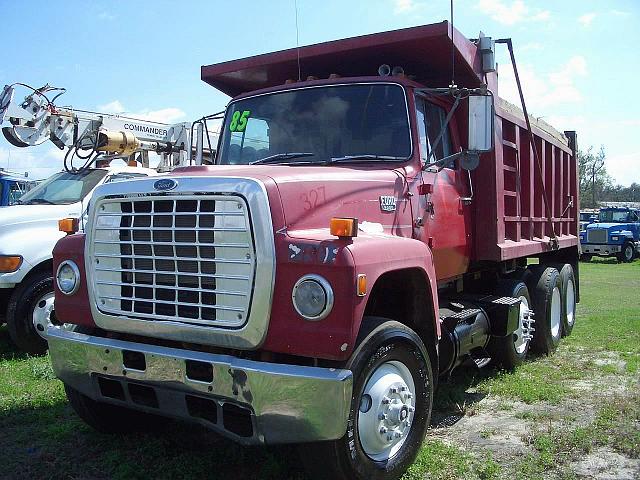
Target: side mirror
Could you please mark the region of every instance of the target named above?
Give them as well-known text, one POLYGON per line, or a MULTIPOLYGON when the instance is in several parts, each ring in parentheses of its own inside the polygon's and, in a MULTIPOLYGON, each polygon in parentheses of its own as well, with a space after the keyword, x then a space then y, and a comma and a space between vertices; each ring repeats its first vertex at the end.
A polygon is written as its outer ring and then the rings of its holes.
POLYGON ((478 153, 487 152, 492 150, 494 146, 494 111, 493 96, 489 95, 473 95, 468 98, 468 151, 478 153))

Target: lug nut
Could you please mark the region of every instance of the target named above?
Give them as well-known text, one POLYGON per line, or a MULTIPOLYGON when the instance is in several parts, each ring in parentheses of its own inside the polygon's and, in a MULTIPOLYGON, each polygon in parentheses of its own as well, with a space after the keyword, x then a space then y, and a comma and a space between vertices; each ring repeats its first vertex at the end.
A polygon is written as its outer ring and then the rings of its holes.
POLYGON ((387 414, 385 413, 381 413, 378 415, 378 419, 380 420, 384 420, 387 419, 387 414))
POLYGON ((392 394, 396 394, 398 393, 398 389, 394 387, 390 388, 390 393, 392 394))
POLYGON ((385 434, 387 432, 387 428, 383 426, 384 427, 381 427, 379 431, 380 431, 381 434, 385 434))
POLYGON ((406 392, 406 398, 410 399, 411 397, 412 399, 412 395, 409 391, 407 394, 406 392))
POLYGON ((402 386, 401 389, 402 392, 405 392, 409 389, 405 386, 402 386))
POLYGON ((381 402, 383 404, 388 404, 390 403, 390 399, 389 398, 385 396, 385 398, 384 396, 381 402))
POLYGON ((387 441, 392 441, 393 438, 391 434, 387 435, 387 441))
POLYGON ((409 406, 408 408, 409 412, 414 412, 415 410, 416 409, 412 406, 409 406))
POLYGON ((394 436, 396 437, 394 438, 399 438, 403 435, 399 432, 395 432, 394 436))

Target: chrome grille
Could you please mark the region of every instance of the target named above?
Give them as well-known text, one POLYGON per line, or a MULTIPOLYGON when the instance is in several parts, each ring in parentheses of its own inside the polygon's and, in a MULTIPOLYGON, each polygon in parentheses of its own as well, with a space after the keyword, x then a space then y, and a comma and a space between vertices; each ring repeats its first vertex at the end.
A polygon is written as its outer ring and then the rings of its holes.
POLYGON ((248 318, 254 279, 255 252, 247 205, 242 197, 233 195, 179 195, 171 197, 107 198, 97 204, 93 230, 93 270, 97 307, 101 312, 151 320, 169 320, 193 324, 228 327, 241 327, 248 318))
POLYGON ((592 243, 607 244, 607 229, 599 228, 593 228, 587 230, 587 239, 588 243, 592 243))

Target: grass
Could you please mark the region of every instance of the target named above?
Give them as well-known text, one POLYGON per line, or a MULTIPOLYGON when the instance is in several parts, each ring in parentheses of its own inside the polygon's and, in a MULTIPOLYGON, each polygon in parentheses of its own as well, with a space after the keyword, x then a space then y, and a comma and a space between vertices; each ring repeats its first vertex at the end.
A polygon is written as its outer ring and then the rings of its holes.
MULTIPOLYGON (((567 405, 580 399, 572 385, 580 381, 588 385, 600 379, 614 378, 621 385, 629 383, 637 389, 640 360, 640 262, 617 265, 598 262, 581 265, 581 301, 574 333, 563 341, 555 355, 534 359, 512 373, 495 371, 479 372, 461 369, 437 391, 435 407, 442 412, 469 416, 483 412, 481 400, 488 397, 497 399, 496 409, 532 426, 524 441, 529 453, 513 462, 497 457, 487 448, 473 448, 433 435, 429 436, 403 480, 463 478, 486 480, 502 478, 543 479, 548 469, 555 468, 556 478, 572 478, 567 466, 573 459, 604 446, 632 458, 640 452, 640 397, 604 395, 598 401, 593 419, 580 425, 567 405), (514 401, 527 404, 529 410, 516 410, 514 401)), ((61 383, 54 378, 47 356, 32 357, 19 353, 9 343, 6 328, 0 326, 0 478, 116 478, 227 478, 297 480, 305 479, 299 460, 290 447, 242 447, 201 428, 170 421, 163 422, 158 431, 124 436, 109 436, 96 433, 79 420, 67 403, 61 383)), ((490 440, 497 431, 487 426, 479 435, 490 440)))

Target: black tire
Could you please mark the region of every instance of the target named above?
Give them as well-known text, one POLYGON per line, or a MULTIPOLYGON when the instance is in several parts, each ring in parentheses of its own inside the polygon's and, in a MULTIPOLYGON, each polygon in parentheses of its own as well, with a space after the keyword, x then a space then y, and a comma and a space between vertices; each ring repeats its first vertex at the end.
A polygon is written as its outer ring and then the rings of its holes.
POLYGON ((574 271, 572 265, 568 264, 559 264, 553 265, 559 272, 561 285, 562 307, 562 337, 570 335, 575 324, 576 302, 576 281, 574 271), (568 305, 570 301, 573 305, 568 305))
MULTIPOLYGON (((523 348, 516 348, 517 332, 513 334, 505 337, 491 337, 487 349, 494 363, 508 370, 512 370, 524 362, 530 346, 530 341, 526 341, 523 348)), ((518 298, 525 297, 528 308, 532 308, 532 303, 528 288, 524 282, 516 279, 506 279, 498 281, 493 294, 498 295, 518 298)))
POLYGON ((562 314, 562 300, 560 274, 556 268, 541 265, 534 267, 530 267, 531 273, 527 280, 527 284, 532 299, 535 316, 533 339, 530 347, 533 352, 550 355, 557 347, 561 338, 562 324, 561 320, 562 314), (554 292, 557 288, 557 296, 554 300, 554 292))
POLYGON ((622 250, 617 256, 619 262, 627 263, 631 263, 634 259, 635 255, 633 243, 629 242, 625 242, 622 248, 622 250))
MULTIPOLYGON (((350 413, 346 434, 339 440, 301 446, 300 452, 305 467, 310 476, 317 479, 348 480, 393 480, 401 477, 414 460, 422 444, 430 419, 433 400, 433 381, 431 363, 426 349, 420 337, 412 330, 404 325, 394 321, 385 321, 372 330, 358 346, 345 366, 354 373, 354 382, 350 413), (359 416, 363 392, 373 372, 382 365, 392 361, 399 362, 409 370, 415 389, 415 412, 405 440, 397 452, 389 459, 377 461, 368 456, 361 443, 359 427, 359 416)), ((374 317, 365 319, 367 322, 380 320, 374 317)))
POLYGON ((39 355, 45 353, 47 349, 47 343, 35 329, 32 318, 36 304, 45 294, 53 292, 53 273, 46 270, 33 273, 26 277, 23 281, 14 291, 10 298, 7 309, 7 326, 12 341, 22 350, 33 355, 39 355))
POLYGON ((93 400, 69 386, 65 384, 64 386, 67 398, 73 409, 82 420, 91 427, 99 432, 109 434, 128 433, 148 430, 158 426, 164 423, 164 418, 154 415, 145 413, 114 405, 93 400))
POLYGON ((580 257, 580 261, 586 262, 590 262, 592 259, 592 255, 590 254, 582 254, 580 257))

